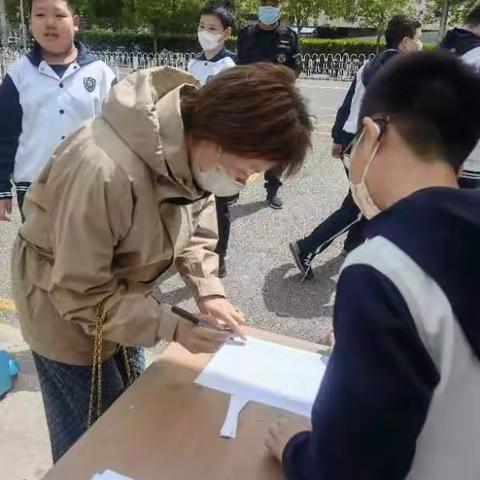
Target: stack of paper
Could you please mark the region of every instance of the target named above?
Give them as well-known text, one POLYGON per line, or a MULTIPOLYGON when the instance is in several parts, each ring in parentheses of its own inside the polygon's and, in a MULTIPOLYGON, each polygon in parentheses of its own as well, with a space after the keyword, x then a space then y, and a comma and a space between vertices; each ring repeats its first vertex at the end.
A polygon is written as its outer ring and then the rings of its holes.
POLYGON ((254 401, 309 417, 326 368, 323 358, 318 354, 284 346, 250 337, 245 346, 225 345, 207 366, 197 379, 195 383, 232 395, 229 411, 221 435, 226 437, 235 438, 238 415, 249 401, 254 401))
POLYGON ((94 480, 133 480, 132 478, 121 475, 110 470, 106 470, 103 474, 97 474, 91 479, 94 480))

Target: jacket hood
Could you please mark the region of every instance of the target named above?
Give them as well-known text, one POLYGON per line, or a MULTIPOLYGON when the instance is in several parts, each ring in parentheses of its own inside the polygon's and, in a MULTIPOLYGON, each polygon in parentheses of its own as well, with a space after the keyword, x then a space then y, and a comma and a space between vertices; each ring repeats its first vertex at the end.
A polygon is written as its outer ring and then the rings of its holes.
POLYGON ((480 296, 479 278, 480 266, 480 190, 463 190, 451 188, 430 188, 418 192, 399 202, 373 219, 366 228, 367 237, 371 238, 380 235, 389 239, 403 250, 431 277, 435 280, 448 298, 456 317, 476 355, 480 360, 480 315, 478 304, 480 296))
POLYGON ((440 44, 440 48, 447 50, 459 56, 462 56, 471 50, 480 47, 480 36, 476 35, 473 33, 467 30, 459 28, 455 28, 447 33, 444 39, 440 44))
POLYGON ((158 175, 172 177, 190 191, 197 191, 193 183, 180 108, 181 93, 185 89, 199 87, 198 83, 193 76, 183 71, 169 67, 160 67, 151 69, 141 70, 129 76, 117 84, 112 90, 103 110, 103 117, 130 148, 135 153, 158 175))
POLYGON ((396 49, 388 49, 383 52, 375 57, 370 61, 366 65, 363 71, 362 78, 363 82, 366 88, 378 72, 380 70, 385 66, 385 64, 400 53, 400 51, 396 49))

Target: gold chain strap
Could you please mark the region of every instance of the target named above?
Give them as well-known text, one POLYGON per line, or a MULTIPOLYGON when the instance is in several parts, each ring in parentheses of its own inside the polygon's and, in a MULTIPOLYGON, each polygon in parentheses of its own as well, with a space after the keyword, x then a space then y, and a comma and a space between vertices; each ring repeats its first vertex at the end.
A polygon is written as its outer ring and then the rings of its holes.
MULTIPOLYGON (((91 427, 94 421, 94 412, 96 403, 95 421, 101 416, 102 406, 102 371, 103 349, 103 334, 104 308, 108 297, 98 304, 96 311, 96 326, 94 342, 92 366, 91 376, 90 395, 87 425, 87 430, 91 427)), ((121 346, 129 385, 135 381, 136 377, 132 370, 133 363, 126 346, 121 346)))

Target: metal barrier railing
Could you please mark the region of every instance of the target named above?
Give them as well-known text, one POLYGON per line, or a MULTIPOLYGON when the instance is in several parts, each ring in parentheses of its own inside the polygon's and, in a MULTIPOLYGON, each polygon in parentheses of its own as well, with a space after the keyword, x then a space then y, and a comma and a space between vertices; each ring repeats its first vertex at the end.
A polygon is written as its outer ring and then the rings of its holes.
MULTIPOLYGON (((346 81, 350 81, 361 67, 375 55, 337 53, 339 54, 302 54, 303 68, 302 78, 346 81)), ((96 55, 119 74, 134 70, 159 66, 169 66, 186 69, 189 61, 197 54, 193 53, 183 53, 167 51, 152 53, 137 51, 93 51, 96 55)), ((21 49, 0 48, 0 78, 4 77, 9 66, 12 63, 24 53, 21 49)))

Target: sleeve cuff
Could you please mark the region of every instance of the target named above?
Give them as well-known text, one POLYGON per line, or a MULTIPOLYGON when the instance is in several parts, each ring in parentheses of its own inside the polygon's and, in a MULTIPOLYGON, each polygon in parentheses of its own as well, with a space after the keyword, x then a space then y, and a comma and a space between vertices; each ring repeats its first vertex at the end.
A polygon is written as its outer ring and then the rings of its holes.
POLYGON ((206 279, 200 279, 196 281, 197 296, 199 299, 211 296, 218 296, 226 298, 225 290, 221 281, 218 277, 212 276, 206 279))
POLYGON ((308 471, 308 465, 304 464, 306 462, 305 453, 308 453, 308 443, 310 439, 311 432, 304 431, 306 432, 301 432, 291 438, 283 453, 282 460, 283 468, 288 480, 307 480, 307 477, 302 472, 308 471))
POLYGON ((0 199, 11 199, 13 198, 11 185, 8 181, 8 183, 0 183, 0 199))

